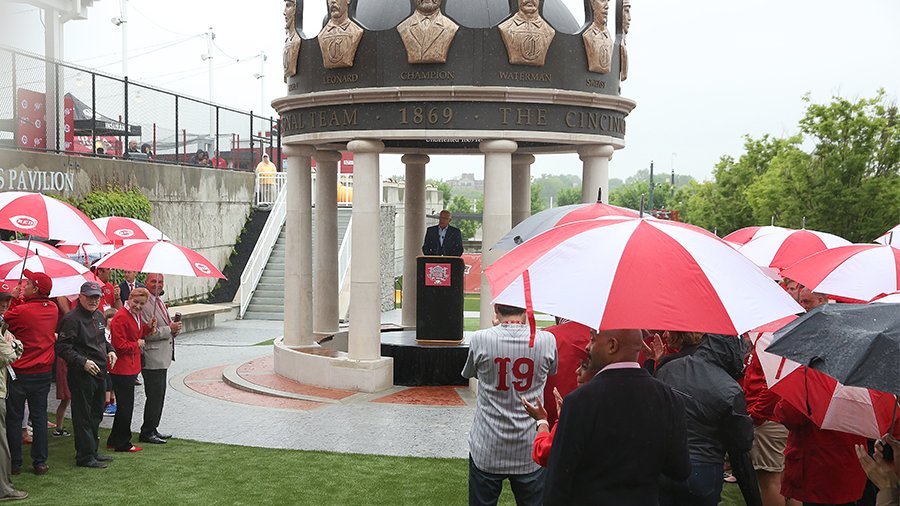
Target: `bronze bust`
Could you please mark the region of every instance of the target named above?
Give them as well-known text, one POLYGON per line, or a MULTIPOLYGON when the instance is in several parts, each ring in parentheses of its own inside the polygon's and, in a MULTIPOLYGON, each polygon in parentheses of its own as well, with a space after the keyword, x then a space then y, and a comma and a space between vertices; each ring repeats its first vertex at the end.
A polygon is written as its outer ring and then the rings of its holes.
POLYGON ((499 25, 502 39, 507 50, 510 64, 540 66, 544 65, 547 52, 555 34, 555 30, 540 16, 539 11, 540 0, 518 0, 518 11, 510 18, 499 25))
POLYGON ((609 0, 591 0, 593 15, 593 20, 591 24, 582 35, 588 63, 589 71, 605 74, 610 72, 612 60, 613 42, 607 27, 609 0))
POLYGON ((284 82, 286 83, 290 77, 296 75, 298 59, 300 52, 301 42, 301 38, 296 28, 296 23, 295 19, 296 11, 296 0, 286 0, 284 11, 286 37, 284 45, 283 54, 284 82))
POLYGON ((363 29, 355 23, 349 19, 348 11, 351 0, 326 0, 330 18, 318 35, 323 61, 323 66, 328 69, 352 67, 354 62, 355 55, 363 34, 363 29))
POLYGON ((450 19, 443 15, 440 9, 442 0, 416 0, 416 8, 412 15, 399 24, 397 28, 407 52, 408 62, 412 64, 425 63, 445 63, 450 46, 458 29, 458 25, 450 19))

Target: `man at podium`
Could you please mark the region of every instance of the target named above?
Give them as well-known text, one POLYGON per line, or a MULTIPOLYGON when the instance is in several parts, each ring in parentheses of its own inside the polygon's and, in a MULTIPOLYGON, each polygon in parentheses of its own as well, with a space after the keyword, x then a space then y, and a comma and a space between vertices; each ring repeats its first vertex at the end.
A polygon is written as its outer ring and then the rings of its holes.
POLYGON ((451 213, 447 210, 442 210, 439 215, 439 224, 427 228, 422 251, 424 255, 435 256, 461 256, 463 253, 463 248, 461 230, 450 225, 451 219, 451 213))

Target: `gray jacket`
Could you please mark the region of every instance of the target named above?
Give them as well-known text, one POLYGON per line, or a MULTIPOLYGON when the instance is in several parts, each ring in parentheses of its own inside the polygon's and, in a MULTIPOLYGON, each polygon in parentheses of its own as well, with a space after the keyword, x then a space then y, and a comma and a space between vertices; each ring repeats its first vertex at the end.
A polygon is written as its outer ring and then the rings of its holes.
POLYGON ((145 338, 144 359, 143 369, 155 370, 162 369, 168 369, 172 360, 173 338, 169 323, 171 319, 163 301, 158 297, 151 294, 142 312, 142 321, 148 325, 155 316, 157 320, 157 329, 155 333, 149 335, 145 338))

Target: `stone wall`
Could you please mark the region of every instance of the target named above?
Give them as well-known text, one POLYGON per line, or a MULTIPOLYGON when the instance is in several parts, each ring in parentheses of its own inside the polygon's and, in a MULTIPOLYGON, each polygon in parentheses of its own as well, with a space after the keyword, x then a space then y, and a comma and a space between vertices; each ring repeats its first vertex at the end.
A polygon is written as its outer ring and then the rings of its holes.
POLYGON ((394 284, 395 242, 395 221, 396 211, 395 206, 382 204, 379 222, 380 232, 379 230, 380 245, 379 249, 380 257, 381 295, 381 311, 389 311, 395 309, 394 284))
MULTIPOLYGON (((251 209, 254 199, 254 174, 248 172, 176 166, 146 162, 26 152, 0 149, 0 191, 20 190, 25 191, 38 191, 77 198, 94 189, 103 189, 110 185, 126 185, 139 189, 153 203, 152 223, 177 243, 196 250, 215 264, 220 270, 224 268, 251 209)), ((167 299, 171 302, 205 297, 215 284, 215 279, 169 276, 166 280, 167 299)))

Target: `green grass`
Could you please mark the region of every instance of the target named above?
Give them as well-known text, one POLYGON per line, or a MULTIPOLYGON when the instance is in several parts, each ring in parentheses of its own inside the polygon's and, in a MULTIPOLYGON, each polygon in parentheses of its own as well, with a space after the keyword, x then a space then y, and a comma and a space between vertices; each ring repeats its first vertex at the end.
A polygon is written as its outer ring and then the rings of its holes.
POLYGON ((254 344, 254 346, 273 346, 274 344, 274 338, 267 340, 254 344))
MULTIPOLYGON (((30 473, 30 457, 26 453, 23 474, 12 477, 14 486, 30 493, 28 504, 96 505, 101 504, 138 506, 163 504, 206 505, 310 504, 321 505, 365 504, 370 505, 432 505, 465 504, 467 500, 467 461, 463 459, 440 459, 396 457, 269 449, 206 443, 174 439, 165 445, 146 445, 144 451, 134 454, 110 453, 115 459, 106 470, 75 468, 73 438, 50 438, 50 473, 41 477, 30 473)), ((735 485, 727 485, 724 504, 730 506, 742 505, 735 485)), ((514 501, 507 483, 499 504, 512 505, 514 501)), ((109 431, 101 429, 101 444, 105 443, 109 431)))
POLYGON ((480 294, 466 294, 464 300, 464 311, 480 311, 480 294))

